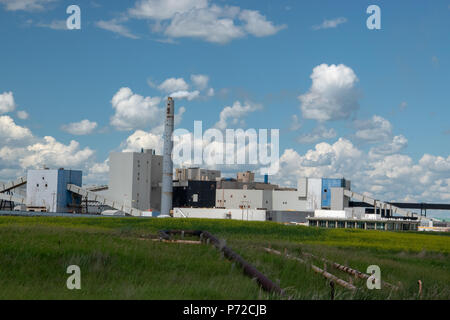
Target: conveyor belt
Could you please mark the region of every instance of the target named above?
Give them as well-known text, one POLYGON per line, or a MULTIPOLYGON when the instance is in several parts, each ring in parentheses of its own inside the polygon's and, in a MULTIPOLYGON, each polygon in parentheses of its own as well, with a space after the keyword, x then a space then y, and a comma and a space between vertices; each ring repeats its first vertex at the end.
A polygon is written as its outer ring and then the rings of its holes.
POLYGON ((27 183, 27 178, 25 177, 21 177, 16 180, 5 183, 0 183, 0 193, 2 193, 13 189, 21 186, 27 183))
POLYGON ((94 192, 84 189, 78 186, 71 184, 67 184, 67 190, 73 193, 77 194, 90 200, 96 201, 102 204, 123 212, 126 214, 134 216, 142 216, 142 211, 137 209, 126 206, 121 203, 117 201, 111 200, 94 192))
POLYGON ((415 214, 411 212, 401 209, 391 204, 377 200, 361 194, 359 194, 349 190, 344 190, 344 195, 350 198, 357 199, 357 200, 368 204, 374 207, 387 210, 390 210, 391 214, 395 213, 409 217, 413 217, 415 214))
POLYGON ((18 204, 26 204, 26 198, 14 195, 4 194, 5 193, 0 193, 0 200, 10 201, 15 203, 18 204))

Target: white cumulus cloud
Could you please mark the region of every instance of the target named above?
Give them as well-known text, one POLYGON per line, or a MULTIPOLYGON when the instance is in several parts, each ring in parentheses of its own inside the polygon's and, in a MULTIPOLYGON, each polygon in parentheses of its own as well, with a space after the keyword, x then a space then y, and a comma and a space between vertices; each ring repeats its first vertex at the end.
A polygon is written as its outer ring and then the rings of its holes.
POLYGON ((97 123, 86 119, 81 121, 67 124, 62 126, 62 130, 74 135, 86 135, 90 134, 94 131, 97 126, 97 123))
POLYGON ((93 156, 94 151, 87 147, 81 150, 79 143, 73 140, 68 145, 58 142, 54 137, 46 136, 41 141, 27 147, 27 152, 25 156, 19 160, 22 168, 36 168, 41 167, 44 165, 51 167, 64 167, 69 168, 80 167, 93 156))
POLYGON ((12 118, 8 116, 0 116, 0 134, 1 144, 7 144, 13 142, 17 143, 19 141, 29 140, 34 137, 31 132, 28 128, 22 127, 16 124, 12 118))
POLYGON ((356 138, 364 141, 371 142, 387 141, 391 137, 392 133, 392 127, 391 123, 387 120, 380 116, 374 115, 371 119, 367 120, 355 120, 355 126, 357 130, 355 134, 356 138))
POLYGON ((10 112, 14 110, 16 106, 14 99, 13 93, 11 92, 5 92, 1 94, 0 95, 0 114, 10 112))
POLYGON ((115 113, 110 120, 111 125, 117 129, 125 131, 139 128, 150 127, 158 123, 162 116, 162 110, 158 108, 158 106, 161 100, 159 97, 146 97, 133 93, 131 89, 123 86, 113 97, 111 102, 115 113))
POLYGON ((335 138, 337 134, 335 130, 332 128, 328 129, 321 125, 319 125, 310 132, 302 135, 296 140, 300 143, 305 143, 305 144, 317 142, 321 140, 335 138))
POLYGON ((307 119, 312 119, 320 121, 324 121, 346 119, 359 109, 358 94, 355 86, 358 81, 358 78, 352 69, 342 64, 338 65, 333 65, 321 64, 313 69, 313 73, 311 75, 312 85, 309 91, 299 97, 303 117, 307 119))
POLYGON ((253 104, 249 103, 241 104, 238 100, 231 106, 227 106, 221 111, 220 115, 220 119, 215 125, 216 128, 221 129, 225 129, 230 125, 242 124, 243 118, 250 113, 259 110, 261 110, 261 106, 257 104, 253 104))
POLYGON ((178 91, 185 91, 189 89, 189 86, 183 78, 169 78, 164 81, 158 86, 158 89, 167 93, 170 93, 178 91))
POLYGON ((171 39, 174 38, 186 37, 195 38, 214 43, 224 44, 238 38, 241 38, 247 35, 252 35, 258 37, 270 36, 285 28, 287 25, 276 25, 258 11, 242 9, 236 6, 220 6, 212 3, 208 0, 140 0, 133 7, 128 10, 128 15, 133 18, 151 20, 153 23, 152 31, 163 34, 171 39))

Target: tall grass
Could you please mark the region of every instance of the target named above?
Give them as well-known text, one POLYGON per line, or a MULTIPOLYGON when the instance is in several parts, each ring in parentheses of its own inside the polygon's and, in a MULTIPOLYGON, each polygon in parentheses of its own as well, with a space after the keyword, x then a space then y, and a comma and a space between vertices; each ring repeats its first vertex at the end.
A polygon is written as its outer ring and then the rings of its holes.
POLYGON ((380 265, 383 280, 400 285, 401 289, 395 292, 386 288, 379 290, 368 290, 363 280, 351 279, 348 274, 335 270, 319 261, 312 262, 347 281, 352 281, 359 289, 354 293, 342 288, 336 288, 336 299, 450 299, 450 293, 450 237, 445 234, 434 234, 334 229, 334 230, 282 225, 270 222, 225 221, 202 219, 79 218, 18 217, 0 217, 0 299, 258 299, 277 298, 262 292, 254 281, 243 275, 242 271, 232 263, 226 260, 211 246, 161 243, 140 239, 144 235, 153 234, 162 229, 207 230, 223 239, 236 251, 271 279, 279 283, 292 299, 330 299, 330 287, 324 278, 314 273, 309 266, 264 252, 261 248, 269 246, 300 256, 302 252, 309 252, 363 271, 371 264, 380 265), (66 267, 73 263, 81 267, 82 290, 72 290, 66 289, 66 267), (418 294, 417 280, 423 280, 423 291, 420 298, 418 294))

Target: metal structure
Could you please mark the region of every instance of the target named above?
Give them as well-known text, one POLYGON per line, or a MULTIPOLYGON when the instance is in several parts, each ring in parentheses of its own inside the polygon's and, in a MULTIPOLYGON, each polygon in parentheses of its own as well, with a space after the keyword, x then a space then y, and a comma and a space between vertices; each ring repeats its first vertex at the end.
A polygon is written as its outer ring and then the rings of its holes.
POLYGON ((169 215, 172 208, 173 186, 173 168, 172 155, 173 143, 172 136, 174 128, 174 102, 172 98, 168 97, 167 101, 166 110, 166 115, 164 133, 163 167, 162 189, 161 202, 161 215, 169 215))
POLYGON ((67 186, 67 190, 73 193, 81 196, 88 199, 90 201, 95 201, 103 205, 108 206, 117 210, 124 212, 126 214, 134 216, 142 216, 142 211, 125 205, 119 201, 115 201, 107 198, 96 193, 82 188, 76 185, 68 184, 67 186))
POLYGON ((348 190, 344 190, 344 196, 355 199, 368 204, 374 207, 376 212, 377 208, 381 209, 379 210, 384 210, 384 212, 383 216, 387 216, 388 209, 391 215, 394 213, 402 215, 409 217, 414 217, 414 213, 401 209, 389 203, 380 201, 364 195, 348 190))
POLYGON ((12 181, 5 183, 1 183, 0 186, 0 193, 6 192, 21 186, 26 184, 27 182, 27 177, 21 177, 13 181, 12 181))
MULTIPOLYGON (((434 203, 412 203, 392 202, 388 202, 388 204, 392 205, 399 208, 406 209, 415 209, 420 210, 421 215, 426 215, 427 210, 450 210, 450 204, 434 203)), ((351 207, 367 207, 367 203, 361 202, 357 202, 353 201, 349 203, 351 207)))

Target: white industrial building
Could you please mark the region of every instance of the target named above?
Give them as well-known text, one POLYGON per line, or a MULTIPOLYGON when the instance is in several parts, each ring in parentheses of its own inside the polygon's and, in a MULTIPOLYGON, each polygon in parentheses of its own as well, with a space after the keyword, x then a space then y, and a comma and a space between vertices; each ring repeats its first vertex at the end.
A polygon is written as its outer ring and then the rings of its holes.
POLYGON ((322 179, 306 178, 298 179, 297 189, 234 189, 216 189, 216 207, 229 209, 240 208, 244 208, 261 209, 279 211, 313 211, 317 209, 321 209, 322 179))
POLYGON ((110 154, 109 167, 110 165, 109 178, 109 185, 107 193, 107 197, 112 200, 123 203, 124 206, 138 209, 144 211, 151 210, 160 212, 161 204, 162 161, 163 157, 155 154, 154 150, 148 148, 142 152, 114 152, 110 154))
POLYGON ((72 184, 81 186, 82 182, 82 171, 72 170, 66 170, 62 169, 52 170, 47 169, 41 170, 29 170, 27 174, 26 193, 26 206, 28 211, 49 212, 60 212, 64 213, 71 212, 78 212, 81 206, 81 198, 78 196, 71 193, 66 188, 67 184, 72 184))
POLYGON ((248 221, 266 221, 266 210, 248 209, 234 209, 212 208, 174 208, 173 213, 173 218, 198 218, 221 219, 243 220, 248 221))
POLYGON ((216 208, 237 209, 242 208, 259 209, 270 210, 272 207, 272 190, 256 190, 234 189, 216 189, 216 208))

